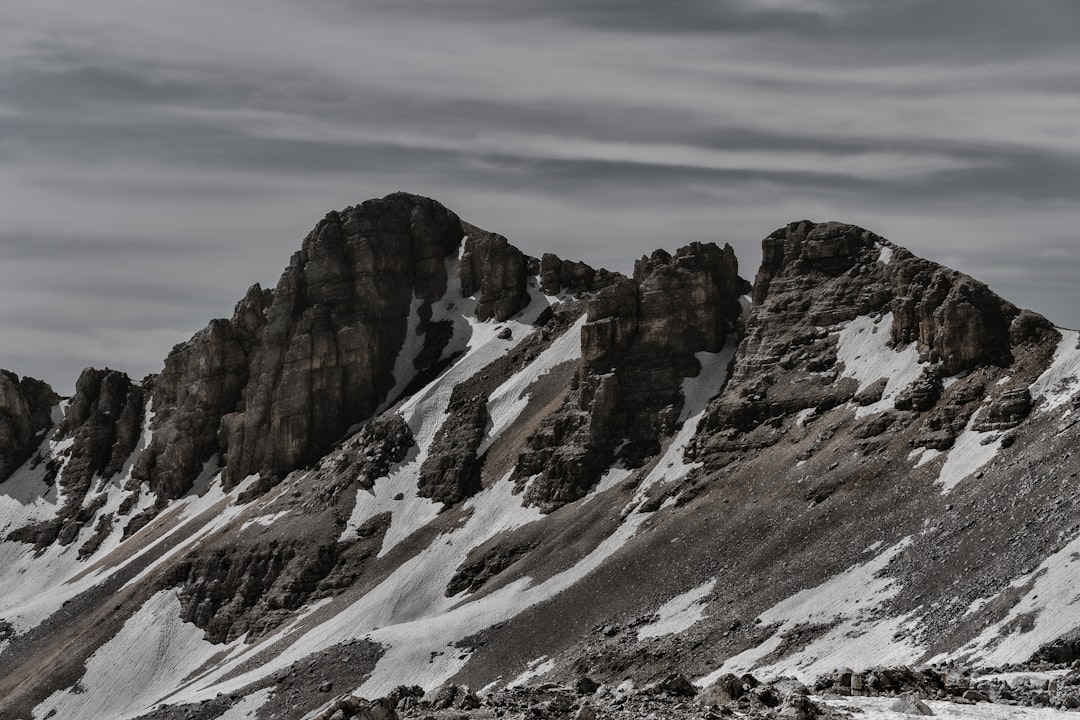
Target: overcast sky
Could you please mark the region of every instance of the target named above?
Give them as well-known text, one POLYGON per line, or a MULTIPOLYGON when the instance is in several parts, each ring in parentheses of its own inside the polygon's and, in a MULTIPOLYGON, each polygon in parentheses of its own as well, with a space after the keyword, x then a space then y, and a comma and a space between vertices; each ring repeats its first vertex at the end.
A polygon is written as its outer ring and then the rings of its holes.
POLYGON ((641 254, 698 240, 732 243, 749 279, 760 261, 760 238, 792 219, 854 221, 922 255, 982 278, 1006 298, 1072 328, 1080 324, 1080 4, 1073 0, 481 0, 307 0, 97 0, 6 3, 0 14, 0 367, 44 378, 69 393, 80 367, 109 365, 138 376, 159 370, 167 350, 231 308, 253 281, 272 286, 303 237, 326 212, 400 189, 430 195, 477 225, 502 233, 531 255, 548 251, 626 272, 641 254))

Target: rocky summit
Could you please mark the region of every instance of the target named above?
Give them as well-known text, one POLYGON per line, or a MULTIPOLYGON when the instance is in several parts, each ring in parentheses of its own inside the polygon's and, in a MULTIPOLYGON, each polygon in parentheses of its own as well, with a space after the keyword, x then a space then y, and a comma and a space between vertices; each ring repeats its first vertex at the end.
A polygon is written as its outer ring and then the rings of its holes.
POLYGON ((792 222, 766 237, 752 283, 729 246, 695 243, 640 258, 630 277, 545 253, 539 260, 427 198, 398 193, 328 214, 304 239, 273 289, 252 286, 227 317, 173 348, 159 373, 137 380, 111 369, 85 369, 66 399, 38 380, 0 374, 0 718, 385 720, 391 718, 821 718, 858 716, 1010 717, 1009 708, 1042 707, 1040 718, 1079 707, 1080 611, 1076 588, 1080 570, 1080 335, 1012 305, 973 277, 922 259, 863 228, 839 223, 792 222))

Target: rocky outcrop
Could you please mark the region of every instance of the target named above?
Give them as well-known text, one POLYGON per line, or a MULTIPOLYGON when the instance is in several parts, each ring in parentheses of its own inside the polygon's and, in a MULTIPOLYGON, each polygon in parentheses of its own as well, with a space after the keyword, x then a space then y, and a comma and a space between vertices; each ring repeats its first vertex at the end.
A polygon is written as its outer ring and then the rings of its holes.
POLYGON ((599 291, 623 279, 621 275, 604 269, 596 270, 585 263, 560 259, 556 254, 544 253, 540 261, 540 280, 542 290, 551 296, 564 292, 575 296, 582 293, 599 291))
POLYGON ((223 450, 218 431, 223 417, 237 409, 249 377, 248 366, 258 346, 272 294, 255 284, 236 306, 232 320, 216 319, 185 343, 175 346, 165 362, 165 367, 153 382, 151 411, 153 436, 149 446, 139 455, 132 476, 148 485, 162 503, 182 495, 189 490, 206 463, 223 450))
POLYGON ((926 260, 910 257, 897 262, 889 276, 893 289, 893 298, 890 306, 894 317, 893 341, 898 344, 917 342, 922 357, 932 363, 940 363, 944 374, 950 376, 986 363, 1007 367, 1012 361, 1010 331, 1012 322, 1020 313, 1019 309, 996 295, 984 284, 969 277, 926 260))
POLYGON ((294 542, 280 543, 273 541, 267 544, 248 548, 223 547, 175 565, 163 586, 178 586, 183 619, 204 629, 208 640, 216 643, 228 641, 249 632, 256 636, 278 625, 315 593, 321 581, 328 576, 338 562, 338 549, 332 543, 307 547, 294 542))
MULTIPOLYGON (((70 441, 59 476, 59 483, 64 501, 53 519, 11 531, 8 538, 44 547, 57 541, 62 545, 72 544, 81 528, 93 520, 104 503, 104 495, 99 495, 86 502, 96 478, 109 479, 118 474, 135 449, 142 429, 144 402, 143 388, 124 373, 107 369, 86 368, 81 374, 75 385, 75 393, 67 404, 64 417, 55 431, 55 438, 70 441)), ((101 524, 104 532, 111 528, 111 520, 101 524)))
MULTIPOLYGON (((777 420, 804 409, 826 410, 849 401, 864 406, 881 400, 884 383, 871 384, 860 392, 856 383, 846 378, 837 358, 837 331, 860 315, 890 320, 888 343, 895 351, 914 345, 924 366, 920 379, 898 392, 893 404, 897 410, 920 413, 934 409, 946 394, 943 379, 986 366, 1007 366, 1013 362, 1012 344, 1040 342, 1054 333, 1044 318, 1020 311, 968 276, 919 258, 872 233, 852 225, 803 221, 781 228, 762 241, 763 259, 753 290, 754 305, 725 392, 711 409, 705 427, 715 435, 708 442, 717 449, 761 447, 777 440, 782 424, 777 420)), ((951 446, 955 432, 941 429, 961 417, 960 428, 974 410, 975 395, 963 401, 949 400, 956 413, 922 435, 928 448, 942 449, 951 446)), ((870 438, 881 431, 880 423, 867 422, 860 431, 870 438)))
POLYGON ((0 370, 0 481, 5 480, 31 456, 52 424, 51 411, 60 400, 47 383, 27 377, 20 378, 12 372, 0 370))
POLYGON ((582 355, 573 395, 559 412, 548 418, 530 438, 527 451, 521 454, 515 474, 521 484, 532 477, 525 501, 550 509, 582 497, 610 465, 617 446, 625 463, 634 468, 659 450, 662 439, 675 431, 683 405, 682 381, 701 372, 697 352, 718 352, 737 327, 741 312, 740 297, 751 289, 739 275, 737 261, 730 246, 694 243, 671 255, 661 250, 636 262, 633 279, 621 278, 602 289, 589 301, 587 322, 581 333, 582 355))
POLYGON ((455 387, 449 405, 450 415, 431 444, 430 451, 421 469, 417 494, 442 503, 448 507, 480 491, 482 462, 477 453, 490 421, 487 405, 487 397, 473 394, 468 386, 463 384, 455 387))
MULTIPOLYGON (((447 260, 455 256, 465 231, 459 219, 436 201, 399 193, 327 215, 305 239, 273 292, 253 285, 230 320, 214 320, 207 328, 173 350, 152 388, 153 439, 135 464, 134 477, 150 486, 161 504, 186 492, 209 460, 220 455, 227 488, 256 473, 263 475, 263 486, 321 457, 350 427, 370 418, 399 382, 398 354, 408 345, 415 353, 408 377, 428 378, 443 366, 442 352, 453 332, 450 321, 433 319, 433 307, 448 290, 447 260)), ((506 319, 527 305, 526 258, 502 237, 470 226, 459 270, 464 294, 477 294, 477 316, 506 319)))
POLYGON ((476 316, 480 321, 494 318, 498 321, 504 321, 515 315, 528 303, 527 290, 527 259, 520 250, 509 244, 504 236, 482 230, 470 225, 465 228, 466 235, 459 268, 462 291, 465 296, 477 296, 476 316))
POLYGON ((276 287, 257 349, 251 355, 241 408, 223 418, 222 441, 224 445, 227 483, 235 483, 254 472, 276 477, 317 460, 351 426, 370 417, 395 386, 395 363, 410 331, 423 335, 432 319, 432 306, 447 292, 446 258, 455 254, 464 234, 458 217, 434 201, 400 193, 327 215, 310 233, 276 287), (410 317, 415 311, 418 323, 410 329, 410 317))

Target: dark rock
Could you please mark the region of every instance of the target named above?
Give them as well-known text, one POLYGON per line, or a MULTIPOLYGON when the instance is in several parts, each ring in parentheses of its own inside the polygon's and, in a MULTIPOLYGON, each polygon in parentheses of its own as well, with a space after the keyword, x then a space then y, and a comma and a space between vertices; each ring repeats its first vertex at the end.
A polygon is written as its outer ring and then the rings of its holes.
POLYGON ((52 426, 51 411, 61 401, 48 384, 28 377, 20 378, 12 372, 0 370, 0 482, 7 479, 19 467, 29 459, 44 437, 44 433, 52 426))
POLYGON ((501 322, 514 316, 528 304, 526 259, 521 251, 509 244, 505 237, 469 225, 465 227, 466 237, 459 270, 462 290, 466 296, 477 295, 476 317, 481 320, 493 318, 501 322))
POLYGON ((697 688, 681 673, 674 673, 669 675, 662 681, 658 683, 654 686, 654 691, 666 693, 669 695, 681 697, 692 697, 698 694, 697 688))
POLYGON ((601 685, 587 676, 581 676, 575 684, 575 688, 579 695, 590 695, 596 692, 601 685))
MULTIPOLYGON (((395 385, 394 369, 399 350, 403 347, 414 298, 420 301, 418 331, 425 334, 431 321, 431 305, 447 292, 446 258, 457 252, 463 232, 459 218, 434 201, 400 193, 330 214, 309 234, 275 289, 256 348, 252 350, 241 402, 222 419, 221 444, 224 448, 227 483, 234 484, 254 472, 277 477, 318 459, 349 427, 370 417, 395 385)), ((497 273, 483 268, 483 245, 468 263, 480 280, 497 273)), ((424 356, 437 359, 442 353, 438 348, 424 356)))
POLYGON ((922 412, 931 409, 941 397, 944 389, 941 379, 931 371, 924 371, 918 380, 913 383, 898 394, 893 404, 898 410, 922 412))
POLYGON ((536 547, 535 543, 499 545, 488 548, 478 548, 462 565, 448 583, 445 594, 448 598, 463 592, 475 592, 485 585, 489 580, 508 568, 536 547))
POLYGON ((743 696, 745 692, 745 684, 740 678, 730 673, 723 675, 702 691, 698 699, 702 705, 713 706, 722 706, 727 705, 743 696))
POLYGON ((994 430, 1007 430, 1017 426, 1032 412, 1032 398, 1027 387, 1003 392, 987 406, 980 411, 973 425, 973 429, 982 432, 994 430))
POLYGON ((674 433, 684 401, 681 390, 683 380, 701 372, 696 352, 719 352, 727 338, 737 331, 741 310, 739 298, 749 290, 747 282, 738 276, 738 265, 730 246, 694 243, 677 251, 673 256, 661 250, 636 262, 633 280, 623 278, 599 291, 588 303, 587 321, 581 333, 582 354, 574 391, 560 410, 547 418, 528 440, 528 448, 520 455, 514 476, 520 485, 528 478, 539 475, 530 485, 525 500, 549 510, 582 497, 611 464, 616 447, 622 447, 622 459, 632 468, 659 451, 661 439, 674 433))
POLYGON ((440 429, 431 445, 428 455, 421 469, 418 485, 418 494, 442 503, 448 507, 477 493, 481 488, 481 462, 477 452, 490 421, 487 409, 487 398, 482 395, 471 395, 469 385, 463 384, 454 389, 448 407, 449 416, 440 429))

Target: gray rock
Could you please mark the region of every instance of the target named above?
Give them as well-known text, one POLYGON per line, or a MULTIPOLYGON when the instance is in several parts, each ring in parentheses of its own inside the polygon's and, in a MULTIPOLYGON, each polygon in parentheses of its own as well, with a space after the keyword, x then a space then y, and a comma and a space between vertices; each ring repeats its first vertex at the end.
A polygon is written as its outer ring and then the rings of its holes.
POLYGON ((894 702, 890 704, 891 711, 907 714, 931 716, 935 714, 931 708, 913 693, 904 693, 896 698, 894 702))

